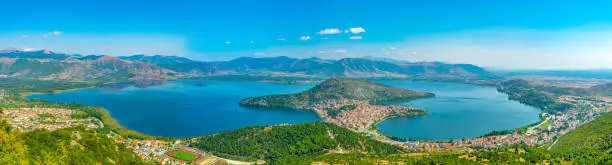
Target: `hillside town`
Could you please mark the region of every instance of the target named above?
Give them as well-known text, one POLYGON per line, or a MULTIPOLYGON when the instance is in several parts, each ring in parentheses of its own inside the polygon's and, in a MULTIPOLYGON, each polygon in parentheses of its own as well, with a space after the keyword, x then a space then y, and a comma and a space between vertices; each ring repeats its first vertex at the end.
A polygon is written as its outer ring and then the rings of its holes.
MULTIPOLYGON (((82 126, 92 129, 103 128, 104 124, 99 119, 92 117, 80 118, 78 114, 83 112, 75 110, 60 108, 56 108, 40 107, 36 105, 31 108, 11 108, 3 109, 0 114, 0 120, 5 120, 15 129, 24 132, 40 129, 49 130, 51 131, 64 128, 82 126)), ((118 134, 111 131, 107 136, 115 140, 116 143, 124 144, 140 157, 145 160, 157 162, 161 164, 180 165, 190 164, 190 162, 174 158, 171 156, 165 154, 168 150, 177 148, 180 141, 178 140, 172 143, 170 142, 159 140, 141 140, 122 137, 118 134)))
POLYGON ((87 117, 83 118, 75 116, 78 112, 74 110, 57 108, 44 108, 35 106, 32 108, 11 108, 2 110, 1 117, 2 115, 2 119, 10 119, 6 121, 13 127, 23 132, 38 129, 55 130, 63 128, 78 126, 83 126, 94 129, 103 127, 102 122, 96 118, 92 117, 87 117))
POLYGON ((345 102, 323 105, 319 105, 315 106, 314 111, 321 116, 326 122, 335 124, 336 125, 347 128, 362 132, 367 130, 375 123, 392 116, 396 116, 421 115, 427 113, 424 110, 416 108, 397 105, 373 105, 365 101, 345 101, 345 102), (331 114, 332 111, 336 114, 331 114))
POLYGON ((558 101, 574 105, 574 108, 566 111, 553 114, 542 113, 543 121, 537 125, 529 127, 525 133, 521 134, 515 131, 511 134, 505 135, 490 136, 458 140, 453 140, 449 142, 407 141, 408 142, 396 142, 387 140, 382 141, 398 145, 407 150, 414 151, 429 151, 455 149, 464 147, 485 148, 492 148, 505 145, 523 143, 529 146, 537 146, 549 143, 555 144, 555 141, 561 136, 578 127, 583 124, 590 122, 603 113, 612 110, 612 102, 600 99, 578 96, 559 96, 558 101))

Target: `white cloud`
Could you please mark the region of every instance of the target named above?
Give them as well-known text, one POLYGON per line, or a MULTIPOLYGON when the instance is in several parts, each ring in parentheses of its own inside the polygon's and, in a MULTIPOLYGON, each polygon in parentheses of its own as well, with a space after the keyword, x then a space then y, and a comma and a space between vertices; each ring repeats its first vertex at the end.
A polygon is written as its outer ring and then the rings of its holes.
POLYGON ((349 30, 344 30, 344 33, 348 34, 349 32, 349 30))
POLYGON ((327 29, 322 30, 318 32, 317 33, 317 34, 321 35, 325 35, 338 34, 342 32, 337 28, 329 28, 327 29))
POLYGON ((337 49, 339 50, 334 50, 334 52, 339 53, 345 53, 348 51, 341 49, 337 49))
POLYGON ((43 33, 42 38, 48 38, 49 36, 49 34, 44 34, 43 33))
POLYGON ((32 48, 24 48, 23 51, 27 51, 25 52, 29 51, 33 51, 36 49, 32 48))
POLYGON ((286 41, 286 39, 284 38, 278 38, 275 40, 282 41, 286 41))
POLYGON ((309 40, 312 38, 309 36, 302 36, 301 35, 300 40, 304 41, 309 40))
POLYGON ((261 52, 257 52, 253 54, 257 56, 263 56, 267 54, 262 52, 261 52))
POLYGON ((225 41, 225 44, 229 44, 227 45, 231 44, 231 41, 225 41))
POLYGON ((417 52, 410 52, 413 54, 417 54, 417 52))
POLYGON ((63 32, 59 31, 55 31, 51 33, 55 36, 59 36, 63 34, 63 32))
POLYGON ((396 50, 396 48, 394 47, 389 47, 390 50, 396 50))
POLYGON ((349 39, 354 40, 359 40, 363 39, 362 36, 352 36, 350 37, 349 38, 349 39))
POLYGON ((327 51, 318 51, 319 54, 323 54, 327 53, 327 51))
POLYGON ((23 35, 22 38, 28 38, 30 36, 26 35, 23 35))
POLYGON ((350 28, 349 31, 354 34, 357 34, 366 32, 366 30, 364 28, 360 27, 356 27, 354 28, 350 28))

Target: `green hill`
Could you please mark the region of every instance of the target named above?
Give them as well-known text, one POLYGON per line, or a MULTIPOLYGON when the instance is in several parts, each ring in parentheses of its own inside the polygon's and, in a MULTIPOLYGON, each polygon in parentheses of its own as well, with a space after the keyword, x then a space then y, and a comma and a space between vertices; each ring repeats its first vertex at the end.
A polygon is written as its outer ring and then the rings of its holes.
POLYGON ((609 112, 604 114, 595 120, 582 126, 571 132, 561 137, 560 138, 555 146, 551 149, 556 153, 563 156, 566 160, 573 160, 579 162, 576 164, 589 164, 589 162, 593 164, 601 164, 612 163, 612 138, 612 113, 609 112))
POLYGON ((612 83, 606 83, 608 84, 603 84, 594 86, 588 89, 589 92, 595 95, 610 96, 612 96, 612 83))
POLYGON ((314 157, 324 155, 332 150, 340 152, 354 152, 374 154, 392 154, 401 152, 401 148, 373 140, 368 137, 334 125, 325 123, 316 122, 288 125, 248 127, 197 138, 190 145, 206 151, 209 151, 216 155, 235 159, 250 160, 262 159, 267 161, 271 164, 308 164, 314 157))
POLYGON ((123 144, 118 144, 104 134, 96 130, 81 127, 73 128, 66 128, 53 131, 39 130, 23 133, 17 130, 12 130, 11 126, 4 121, 0 121, 0 164, 59 164, 57 165, 70 164, 153 164, 155 163, 145 161, 139 157, 123 144))
POLYGON ((239 104, 245 106, 280 108, 303 109, 312 109, 314 106, 322 104, 332 104, 347 100, 352 101, 368 101, 374 103, 379 102, 399 100, 408 100, 426 97, 432 97, 435 95, 431 93, 411 91, 401 88, 393 87, 362 80, 358 80, 338 78, 332 78, 321 83, 313 88, 303 92, 295 94, 283 95, 272 95, 260 97, 247 98, 240 101, 239 104))

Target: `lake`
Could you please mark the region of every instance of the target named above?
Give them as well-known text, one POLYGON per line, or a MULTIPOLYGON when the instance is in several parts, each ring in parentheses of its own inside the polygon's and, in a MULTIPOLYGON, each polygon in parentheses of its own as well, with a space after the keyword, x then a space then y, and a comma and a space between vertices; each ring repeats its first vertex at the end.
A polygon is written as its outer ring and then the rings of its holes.
MULTIPOLYGON (((244 127, 276 124, 321 121, 314 112, 300 111, 281 109, 257 109, 241 107, 237 103, 243 98, 262 95, 296 93, 311 88, 315 84, 299 85, 288 85, 253 82, 222 82, 173 81, 168 83, 142 85, 122 84, 114 84, 101 87, 69 91, 56 94, 33 94, 27 98, 38 98, 49 101, 64 102, 75 102, 89 105, 105 107, 120 124, 128 128, 143 133, 156 136, 182 137, 206 135, 221 131, 231 130, 244 127)), ((427 115, 416 117, 405 117, 386 120, 375 126, 381 131, 393 136, 416 139, 429 140, 444 140, 476 137, 494 130, 513 129, 539 121, 539 110, 507 99, 507 95, 497 92, 495 88, 460 84, 424 82, 395 81, 378 81, 381 83, 413 90, 432 92, 437 97, 417 100, 402 104, 423 108, 429 111, 427 115)))
POLYGON ((522 104, 517 101, 508 100, 508 95, 498 92, 495 88, 461 84, 422 82, 390 81, 382 81, 378 83, 414 90, 435 93, 436 97, 416 100, 401 104, 410 106, 422 108, 429 111, 428 115, 413 117, 394 118, 383 121, 376 126, 381 132, 394 136, 419 140, 443 140, 469 138, 480 136, 494 130, 504 130, 517 128, 541 121, 539 117, 540 109, 522 104))
POLYGON ((321 121, 314 112, 279 109, 257 109, 242 107, 237 104, 243 98, 254 96, 261 96, 271 94, 283 94, 294 93, 309 89, 315 85, 284 85, 254 82, 206 82, 184 81, 173 81, 166 83, 153 85, 146 87, 138 87, 131 85, 115 85, 64 92, 56 94, 37 94, 28 96, 28 98, 39 98, 43 100, 61 102, 73 102, 102 107, 106 108, 115 119, 124 127, 146 134, 156 136, 182 137, 206 135, 221 131, 236 129, 249 126, 259 126, 264 125, 321 121))

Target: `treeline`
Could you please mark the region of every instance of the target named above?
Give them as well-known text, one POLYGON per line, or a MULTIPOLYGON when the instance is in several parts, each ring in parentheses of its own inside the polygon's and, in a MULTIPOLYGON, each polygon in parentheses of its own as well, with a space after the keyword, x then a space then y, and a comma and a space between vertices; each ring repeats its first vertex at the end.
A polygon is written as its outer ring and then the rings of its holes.
POLYGON ((102 83, 98 82, 81 82, 59 81, 45 81, 28 79, 10 78, 4 78, 0 80, 0 86, 4 89, 9 89, 17 93, 27 92, 44 93, 53 93, 60 90, 64 90, 81 88, 92 87, 102 85, 102 83))
POLYGON ((280 126, 272 126, 250 127, 240 129, 211 135, 198 138, 190 146, 209 151, 216 155, 235 159, 248 160, 262 159, 271 164, 308 164, 316 157, 327 153, 331 150, 346 151, 356 151, 380 155, 398 153, 401 149, 391 145, 373 140, 368 137, 334 125, 317 122, 313 123, 308 123, 280 126))
POLYGON ((123 145, 115 143, 112 139, 108 138, 103 134, 92 129, 87 129, 82 127, 61 129, 54 131, 37 130, 30 132, 24 133, 14 130, 4 120, 0 124, 0 164, 12 165, 13 164, 104 164, 152 164, 154 163, 144 161, 123 145))
POLYGON ((568 109, 572 108, 572 104, 562 103, 555 100, 558 95, 574 94, 578 95, 582 95, 587 94, 582 91, 578 89, 570 88, 563 88, 551 87, 539 86, 531 84, 524 80, 516 79, 514 80, 510 80, 500 83, 497 89, 501 92, 509 95, 509 99, 518 101, 524 104, 530 105, 540 109, 548 113, 552 113, 560 111, 564 111, 568 109))

